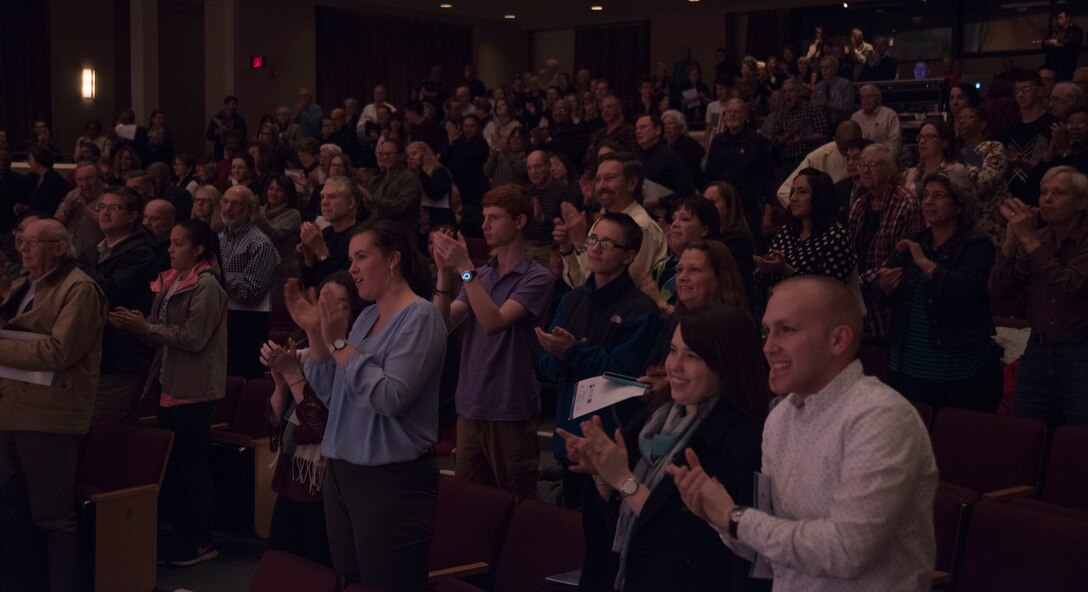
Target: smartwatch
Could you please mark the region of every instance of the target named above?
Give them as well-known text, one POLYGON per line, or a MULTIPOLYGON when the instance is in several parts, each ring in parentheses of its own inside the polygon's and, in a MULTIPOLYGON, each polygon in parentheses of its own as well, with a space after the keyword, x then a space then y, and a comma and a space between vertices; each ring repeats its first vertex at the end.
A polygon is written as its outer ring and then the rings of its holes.
POLYGON ((329 348, 332 352, 336 352, 342 350, 347 346, 347 342, 343 339, 336 339, 330 346, 329 348))
POLYGON ((461 272, 460 276, 463 283, 467 283, 471 282, 475 278, 477 274, 475 270, 468 270, 461 272))
POLYGON ((741 506, 735 506, 729 515, 729 535, 734 539, 738 537, 738 533, 739 519, 747 509, 747 507, 741 506))

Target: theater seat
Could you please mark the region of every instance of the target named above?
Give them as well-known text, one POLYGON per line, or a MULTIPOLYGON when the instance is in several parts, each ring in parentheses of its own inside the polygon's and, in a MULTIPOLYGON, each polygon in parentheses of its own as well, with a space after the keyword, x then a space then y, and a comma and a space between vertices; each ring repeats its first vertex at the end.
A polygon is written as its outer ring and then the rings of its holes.
POLYGON ((1088 577, 1088 514, 1067 509, 1060 512, 1050 512, 1016 503, 1007 504, 984 500, 974 508, 967 536, 963 559, 957 578, 957 589, 963 591, 1004 592, 1084 590, 1088 577))
POLYGON ((937 549, 933 582, 935 586, 949 584, 953 576, 953 570, 959 554, 959 547, 965 524, 969 500, 960 495, 954 490, 946 488, 937 488, 934 503, 934 529, 937 549))
POLYGON ((257 378, 245 381, 236 397, 233 413, 229 424, 211 432, 211 466, 216 493, 216 512, 217 524, 227 529, 245 533, 253 532, 264 539, 269 535, 271 516, 277 495, 271 489, 274 453, 269 450, 270 428, 268 419, 269 401, 275 384, 271 379, 257 378))
POLYGON ((173 440, 173 434, 168 430, 111 422, 95 423, 83 441, 76 481, 76 507, 86 557, 92 558, 94 589, 113 592, 145 592, 155 587, 158 517, 157 508, 158 496, 173 440))
POLYGON ((517 502, 516 496, 507 491, 467 481, 456 477, 440 475, 434 533, 430 547, 428 566, 432 580, 448 576, 461 577, 487 573, 493 570, 498 560, 507 528, 517 502))
POLYGON ((932 432, 932 443, 941 481, 991 497, 1000 497, 1013 494, 1023 495, 1033 493, 1038 484, 1041 472, 1046 433, 1045 425, 1039 420, 1014 417, 1005 417, 975 411, 946 407, 936 414, 932 432))
POLYGON ((340 592, 343 586, 343 578, 340 574, 325 566, 285 552, 272 550, 264 553, 259 561, 256 572, 249 588, 249 592, 340 592))
MULTIPOLYGON (((583 566, 585 552, 581 516, 578 512, 536 500, 525 500, 518 504, 506 536, 496 571, 493 592, 530 592, 539 590, 549 585, 546 578, 553 575, 579 569, 583 566)), ((441 592, 465 592, 477 589, 464 582, 444 578, 436 583, 435 589, 441 592)))
POLYGON ((1081 510, 1088 511, 1088 427, 1082 426, 1065 425, 1057 428, 1053 436, 1040 500, 1046 502, 1081 510))

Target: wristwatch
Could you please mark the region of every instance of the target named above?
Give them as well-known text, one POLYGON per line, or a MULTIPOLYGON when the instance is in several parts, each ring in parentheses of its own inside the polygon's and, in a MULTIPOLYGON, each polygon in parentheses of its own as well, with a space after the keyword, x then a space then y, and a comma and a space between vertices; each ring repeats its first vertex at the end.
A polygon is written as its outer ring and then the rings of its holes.
POLYGON ((737 538, 737 534, 739 523, 739 519, 748 508, 743 506, 735 506, 729 514, 729 535, 733 538, 737 538))
POLYGON ((345 348, 347 346, 347 342, 343 339, 337 339, 328 347, 334 353, 340 350, 345 348))
POLYGON ((622 499, 635 494, 638 490, 639 484, 637 480, 633 478, 627 478, 621 485, 618 491, 622 499))
POLYGON ((467 283, 471 282, 475 278, 477 274, 475 270, 468 270, 461 272, 460 276, 463 283, 467 283))

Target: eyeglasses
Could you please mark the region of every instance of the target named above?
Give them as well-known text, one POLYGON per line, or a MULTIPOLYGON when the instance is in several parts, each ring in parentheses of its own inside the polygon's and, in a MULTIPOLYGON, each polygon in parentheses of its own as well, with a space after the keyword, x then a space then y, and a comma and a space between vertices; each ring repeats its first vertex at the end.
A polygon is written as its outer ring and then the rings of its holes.
POLYGON ((24 246, 32 248, 42 243, 53 243, 64 242, 60 240, 51 240, 32 238, 22 238, 20 237, 15 240, 16 247, 21 249, 24 246))
POLYGON ((1034 86, 1025 86, 1023 87, 1019 87, 1015 88, 1014 93, 1017 95, 1023 95, 1034 91, 1038 88, 1034 86))
POLYGON ((862 170, 875 170, 881 168, 881 163, 877 162, 862 162, 857 166, 862 170))
POLYGON ((928 142, 929 141, 940 140, 944 138, 936 134, 920 134, 917 139, 920 141, 924 140, 928 142))
POLYGON ((948 193, 940 191, 934 192, 923 192, 922 197, 923 200, 929 199, 938 200, 948 199, 952 197, 952 195, 948 193))
POLYGON ((619 249, 628 250, 627 246, 616 243, 613 239, 607 238, 599 238, 595 235, 591 234, 586 239, 586 243, 588 247, 594 247, 600 245, 602 249, 606 251, 614 249, 619 249))
POLYGON ((118 204, 103 204, 99 203, 101 204, 96 204, 93 208, 94 211, 99 212, 105 211, 111 213, 116 213, 123 210, 128 212, 128 208, 122 205, 118 204))

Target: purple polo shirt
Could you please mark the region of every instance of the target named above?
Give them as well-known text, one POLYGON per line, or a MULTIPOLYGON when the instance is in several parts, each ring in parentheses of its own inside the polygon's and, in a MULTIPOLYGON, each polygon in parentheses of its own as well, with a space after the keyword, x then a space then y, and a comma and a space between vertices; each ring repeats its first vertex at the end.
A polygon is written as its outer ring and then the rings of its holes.
MULTIPOLYGON (((531 345, 535 340, 534 328, 550 303, 554 282, 552 274, 526 253, 520 262, 506 276, 498 277, 498 262, 495 257, 477 271, 476 282, 480 282, 498 307, 511 299, 521 304, 528 313, 514 325, 497 335, 488 336, 470 308, 465 323, 456 400, 457 414, 467 419, 489 421, 520 421, 536 418, 540 411, 540 386, 535 376, 535 358, 531 345)), ((456 300, 469 304, 466 292, 462 289, 456 300)))

